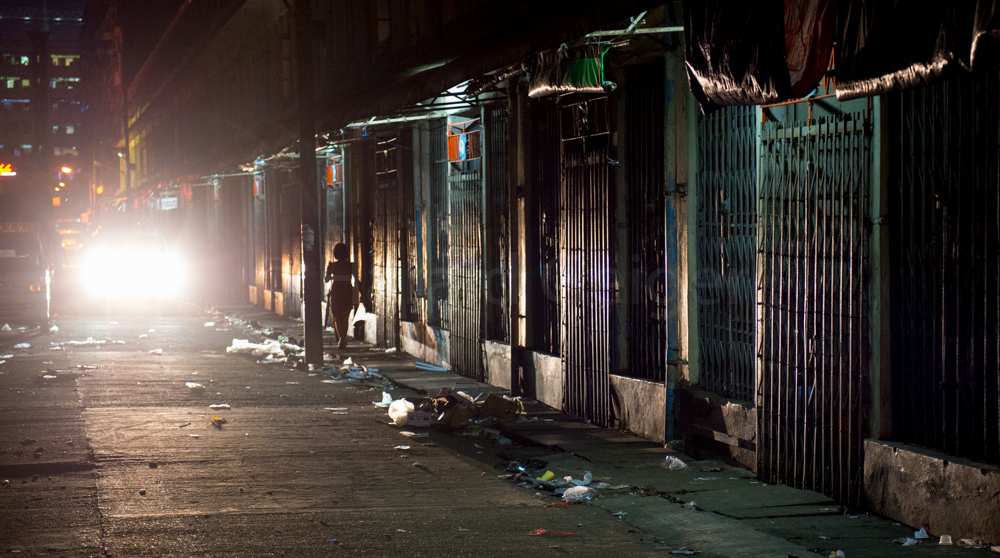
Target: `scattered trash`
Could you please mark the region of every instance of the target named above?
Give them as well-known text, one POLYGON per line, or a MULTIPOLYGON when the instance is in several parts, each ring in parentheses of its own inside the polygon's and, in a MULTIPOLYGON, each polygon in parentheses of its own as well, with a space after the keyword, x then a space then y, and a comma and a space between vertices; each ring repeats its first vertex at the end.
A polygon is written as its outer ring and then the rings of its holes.
POLYGON ((831 551, 830 555, 830 558, 846 558, 846 554, 841 550, 837 550, 835 551, 831 551))
POLYGON ((817 538, 824 540, 829 540, 831 537, 823 535, 819 535, 819 537, 817 538))
POLYGON ((347 413, 349 409, 348 407, 325 407, 324 410, 331 411, 336 413, 340 413, 347 414, 347 413))
POLYGON ((0 330, 5 332, 7 331, 11 331, 11 326, 10 328, 9 324, 5 323, 0 330))
POLYGON ((184 428, 191 425, 193 423, 188 422, 178 426, 180 427, 178 428, 184 428))
POLYGON ((199 438, 202 436, 198 434, 189 434, 189 437, 195 438, 199 438))
POLYGON ((961 539, 956 543, 958 547, 969 548, 973 548, 980 549, 988 546, 980 540, 975 540, 965 538, 967 539, 961 539))
POLYGON ((422 462, 416 461, 418 462, 414 462, 413 465, 415 467, 422 467, 424 466, 422 462))
POLYGON ((591 471, 586 471, 583 479, 572 479, 572 477, 566 477, 566 480, 577 486, 588 486, 591 484, 593 477, 591 471))
POLYGON ((199 383, 191 382, 186 382, 186 386, 190 389, 195 390, 202 390, 206 389, 205 386, 199 383))
POLYGON ((442 367, 419 361, 415 361, 415 367, 420 370, 431 371, 445 372, 449 371, 449 369, 442 367))
POLYGON ((952 537, 949 535, 941 535, 939 541, 939 545, 951 545, 953 544, 952 537))
POLYGON ((208 408, 219 410, 227 410, 231 409, 231 408, 230 404, 213 404, 208 406, 210 407, 208 408))
POLYGON ((909 537, 901 537, 893 540, 894 543, 900 544, 903 546, 913 546, 918 544, 918 542, 915 538, 909 537))
POLYGON ((392 354, 396 352, 397 352, 397 348, 393 347, 391 348, 387 348, 385 351, 386 354, 392 354))
POLYGON ((393 449, 398 450, 408 450, 412 447, 408 445, 398 445, 393 447, 393 449))
POLYGON ((393 400, 391 395, 387 392, 383 391, 382 394, 382 400, 379 402, 373 402, 374 405, 381 408, 388 408, 391 404, 393 400))
POLYGON ((59 327, 57 325, 53 324, 49 329, 49 332, 52 333, 56 333, 59 331, 59 327))
POLYGON ((415 406, 405 399, 400 399, 398 400, 392 401, 388 408, 388 415, 393 421, 394 425, 398 426, 402 426, 407 424, 408 413, 415 411, 415 406))
POLYGON ((922 528, 915 532, 914 534, 914 538, 919 540, 922 539, 928 539, 929 535, 925 528, 922 527, 922 528))
POLYGON ((158 354, 163 354, 163 350, 160 348, 156 348, 158 349, 154 349, 147 351, 151 354, 155 354, 160 355, 158 354))
POLYGON ((562 496, 563 500, 570 502, 588 502, 597 496, 597 492, 593 488, 582 486, 576 486, 567 489, 562 496))
POLYGON ((568 536, 578 536, 578 533, 568 532, 558 532, 540 528, 530 532, 526 535, 533 536, 549 535, 568 536))
POLYGON ((145 496, 146 494, 146 490, 145 488, 141 488, 139 491, 139 493, 141 496, 145 496))
POLYGON ((626 515, 627 515, 628 512, 623 511, 619 511, 612 514, 613 515, 622 518, 626 515))
POLYGON ((662 466, 670 470, 683 470, 688 468, 688 465, 678 458, 667 454, 662 466))
POLYGON ((227 420, 225 418, 217 417, 212 417, 211 421, 213 425, 214 426, 221 429, 222 425, 227 423, 227 420))
POLYGON ((76 368, 82 370, 95 370, 99 368, 99 365, 77 365, 76 368))
POLYGON ((547 470, 544 474, 536 479, 536 480, 544 482, 551 481, 555 476, 553 472, 549 470, 547 470))
POLYGON ((690 501, 683 505, 684 508, 695 510, 697 509, 697 505, 696 505, 695 501, 690 501))
POLYGON ((21 342, 14 345, 15 350, 16 349, 25 349, 30 348, 30 344, 25 342, 21 342))
POLYGON ((723 468, 719 467, 709 467, 711 468, 705 467, 707 468, 702 468, 701 471, 706 472, 720 472, 724 470, 723 468))
POLYGON ((209 321, 211 322, 206 322, 204 323, 204 327, 213 327, 215 326, 215 322, 213 322, 209 321))
POLYGON ((684 548, 680 549, 672 550, 668 553, 679 555, 693 555, 700 554, 700 551, 690 550, 692 549, 685 549, 684 548))
POLYGON ((409 437, 427 437, 430 435, 426 432, 417 433, 410 431, 400 431, 400 434, 409 437))

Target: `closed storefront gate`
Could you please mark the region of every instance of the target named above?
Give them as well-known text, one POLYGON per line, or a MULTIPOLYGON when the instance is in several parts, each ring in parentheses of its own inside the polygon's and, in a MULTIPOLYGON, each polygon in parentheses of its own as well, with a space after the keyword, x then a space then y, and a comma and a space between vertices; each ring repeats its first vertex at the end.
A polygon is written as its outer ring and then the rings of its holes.
POLYGON ((821 492, 848 504, 860 503, 862 463, 861 444, 867 432, 866 406, 869 374, 868 315, 870 158, 870 132, 868 114, 846 114, 797 124, 765 123, 762 128, 759 198, 759 351, 760 359, 758 472, 763 480, 821 492))

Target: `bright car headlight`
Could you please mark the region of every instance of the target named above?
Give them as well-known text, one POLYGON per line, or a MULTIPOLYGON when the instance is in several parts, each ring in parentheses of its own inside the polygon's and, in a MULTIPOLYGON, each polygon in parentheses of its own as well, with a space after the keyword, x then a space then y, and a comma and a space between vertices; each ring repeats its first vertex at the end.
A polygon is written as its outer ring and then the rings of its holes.
POLYGON ((186 276, 183 260, 167 252, 161 251, 122 250, 93 250, 85 260, 83 267, 83 279, 88 290, 92 295, 117 299, 128 298, 151 299, 166 296, 175 296, 183 289, 186 276))

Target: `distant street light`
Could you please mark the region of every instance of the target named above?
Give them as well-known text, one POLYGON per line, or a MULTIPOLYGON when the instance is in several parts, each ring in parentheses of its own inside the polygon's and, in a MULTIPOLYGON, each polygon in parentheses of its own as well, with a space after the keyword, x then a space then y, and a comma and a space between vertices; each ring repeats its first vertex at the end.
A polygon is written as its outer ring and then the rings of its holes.
POLYGON ((60 171, 64 174, 71 174, 73 171, 72 167, 66 166, 62 166, 60 171))

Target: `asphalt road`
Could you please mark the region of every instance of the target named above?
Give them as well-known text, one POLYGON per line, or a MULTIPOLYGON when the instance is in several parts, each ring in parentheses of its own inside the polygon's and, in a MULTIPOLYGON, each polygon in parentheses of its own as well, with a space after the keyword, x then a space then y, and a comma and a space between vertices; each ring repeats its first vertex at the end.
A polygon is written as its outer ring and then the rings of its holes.
MULTIPOLYGON (((604 509, 587 505, 553 507, 559 501, 497 478, 505 461, 497 455, 508 448, 488 439, 465 437, 425 428, 426 437, 406 438, 372 402, 380 400, 384 385, 356 380, 331 382, 327 376, 278 364, 260 364, 250 355, 226 354, 234 338, 257 340, 245 324, 206 323, 218 318, 193 309, 187 315, 155 317, 102 315, 55 318, 58 332, 0 331, 0 479, 0 552, 32 556, 473 556, 626 556, 663 555, 663 547, 604 509), (538 529, 569 534, 529 535, 538 529), (210 409, 212 404, 229 404, 229 410, 210 409), (189 388, 187 382, 202 384, 205 389, 189 388)), ((407 392, 390 390, 397 399, 407 392)))

